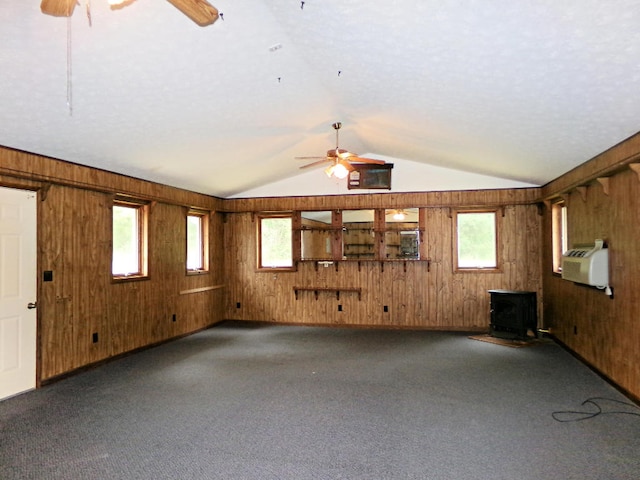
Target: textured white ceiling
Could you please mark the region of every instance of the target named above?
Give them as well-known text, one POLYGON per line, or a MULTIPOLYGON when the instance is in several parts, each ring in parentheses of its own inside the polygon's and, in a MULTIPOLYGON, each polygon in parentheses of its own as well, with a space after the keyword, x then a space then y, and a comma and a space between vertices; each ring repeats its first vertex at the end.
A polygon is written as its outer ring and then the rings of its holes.
POLYGON ((140 0, 122 10, 110 11, 105 0, 91 0, 92 27, 88 25, 85 0, 81 0, 70 22, 41 14, 38 0, 0 2, 0 144, 218 196, 309 194, 304 178, 313 183, 317 194, 335 194, 336 184, 319 170, 301 175, 295 156, 322 155, 336 143, 330 123, 342 121, 340 145, 352 151, 394 159, 393 191, 410 191, 450 172, 444 184, 463 189, 470 177, 459 170, 493 179, 494 188, 544 184, 640 130, 640 3, 636 0, 534 0, 523 2, 500 0, 350 0, 305 0, 303 9, 299 0, 212 0, 225 18, 206 28, 198 27, 166 1, 140 0), (71 36, 71 72, 67 62, 68 32, 71 36))

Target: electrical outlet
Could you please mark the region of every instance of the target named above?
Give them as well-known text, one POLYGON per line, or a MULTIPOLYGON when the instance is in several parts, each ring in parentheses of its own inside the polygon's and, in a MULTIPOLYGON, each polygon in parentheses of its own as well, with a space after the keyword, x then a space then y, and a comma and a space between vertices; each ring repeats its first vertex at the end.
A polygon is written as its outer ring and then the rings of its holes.
POLYGON ((241 304, 242 303, 238 302, 237 301, 236 306, 237 309, 241 308, 241 304))
POLYGON ((92 335, 92 343, 97 343, 98 341, 98 333, 96 332, 95 331, 92 335))
POLYGON ((172 316, 172 321, 175 322, 176 322, 176 316, 175 312, 172 316))
POLYGON ((389 309, 387 305, 384 305, 383 307, 383 311, 386 313, 388 313, 389 309))
POLYGON ((574 325, 573 330, 574 335, 577 335, 577 327, 578 326, 574 325))
POLYGON ((338 310, 339 312, 343 311, 343 308, 341 304, 338 305, 338 310))

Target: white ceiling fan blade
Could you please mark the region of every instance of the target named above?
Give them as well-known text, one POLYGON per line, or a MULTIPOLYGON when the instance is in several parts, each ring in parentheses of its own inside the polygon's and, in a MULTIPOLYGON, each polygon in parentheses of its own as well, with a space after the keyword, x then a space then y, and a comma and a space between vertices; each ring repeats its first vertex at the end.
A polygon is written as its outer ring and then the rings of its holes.
POLYGON ((167 0, 173 5, 200 26, 205 26, 213 24, 218 19, 219 15, 218 10, 205 0, 167 0))
POLYGON ((41 9, 42 13, 54 16, 61 17, 69 17, 72 15, 77 2, 77 0, 42 0, 41 5, 41 9))

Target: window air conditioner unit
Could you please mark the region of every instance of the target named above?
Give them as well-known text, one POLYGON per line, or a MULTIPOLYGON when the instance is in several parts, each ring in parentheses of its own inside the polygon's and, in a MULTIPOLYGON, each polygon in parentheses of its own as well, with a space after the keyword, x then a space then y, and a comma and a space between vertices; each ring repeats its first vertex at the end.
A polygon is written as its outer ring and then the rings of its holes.
POLYGON ((593 286, 603 290, 609 286, 608 265, 608 248, 605 247, 603 240, 595 240, 595 246, 578 247, 571 249, 565 252, 562 257, 562 278, 573 282, 593 286))

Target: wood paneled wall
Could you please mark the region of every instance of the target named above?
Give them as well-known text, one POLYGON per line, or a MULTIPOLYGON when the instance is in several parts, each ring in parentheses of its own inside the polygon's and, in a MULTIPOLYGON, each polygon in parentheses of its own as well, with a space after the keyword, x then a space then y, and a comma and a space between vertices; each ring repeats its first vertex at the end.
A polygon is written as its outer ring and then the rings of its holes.
POLYGON ((211 197, 0 147, 0 185, 38 190, 38 260, 39 282, 38 309, 39 333, 39 381, 44 380, 111 357, 204 328, 223 319, 224 287, 223 254, 223 221, 221 213, 211 213, 209 222, 210 274, 186 276, 186 215, 188 207, 196 207, 214 212, 221 209, 222 201, 211 197), (113 196, 117 193, 123 193, 150 201, 149 228, 149 280, 113 283, 111 273, 111 225, 113 196), (53 282, 42 282, 44 271, 53 271, 53 282), (93 335, 98 334, 98 341, 94 343, 93 335))
POLYGON ((551 272, 551 212, 547 209, 545 214, 543 250, 544 254, 543 283, 545 295, 544 316, 554 335, 562 342, 599 371, 636 398, 640 398, 640 267, 640 175, 632 162, 640 156, 640 136, 636 135, 546 186, 544 192, 548 199, 562 195, 567 205, 569 245, 593 243, 595 239, 605 239, 609 245, 610 281, 614 291, 614 298, 610 299, 603 291, 565 281, 551 272), (606 177, 608 185, 607 191, 597 179, 606 177))
POLYGON ((636 293, 640 282, 640 254, 637 246, 640 217, 640 180, 636 163, 640 158, 640 135, 636 135, 540 189, 504 190, 222 200, 158 184, 0 147, 0 185, 39 190, 39 380, 45 380, 100 360, 203 328, 223 319, 258 320, 293 323, 473 330, 486 330, 489 319, 489 289, 499 288, 536 291, 539 295, 539 325, 549 326, 556 337, 605 375, 635 396, 640 398, 640 302, 636 293), (426 220, 423 249, 430 261, 400 263, 347 262, 325 268, 303 261, 296 272, 256 272, 256 212, 419 207, 426 220), (616 297, 612 300, 600 292, 562 280, 551 272, 551 211, 539 208, 540 200, 563 196, 569 205, 569 243, 585 243, 605 237, 611 249, 611 281, 616 297), (111 203, 114 194, 127 194, 151 201, 149 281, 111 283, 111 203), (501 221, 502 267, 501 273, 453 273, 453 232, 451 208, 497 206, 505 207, 501 221), (211 214, 210 231, 211 273, 200 276, 185 276, 184 217, 188 206, 222 213, 211 214), (338 301, 335 292, 300 292, 296 301, 292 287, 359 287, 363 293, 342 292, 338 301), (53 282, 41 282, 44 270, 54 271, 53 282), (609 177, 607 194, 596 179, 609 177), (97 343, 92 342, 94 332, 100 337, 97 343))
POLYGON ((230 209, 240 211, 227 214, 225 234, 226 267, 228 282, 225 318, 292 323, 439 329, 446 330, 487 330, 489 322, 489 289, 536 290, 541 302, 541 260, 539 246, 543 219, 535 202, 535 189, 505 191, 438 192, 419 194, 370 195, 346 196, 335 198, 291 198, 230 201, 230 209), (300 262, 296 272, 256 272, 256 216, 249 212, 262 209, 274 211, 292 209, 326 209, 336 207, 347 208, 423 207, 426 215, 425 241, 428 262, 349 262, 339 262, 337 272, 334 266, 316 268, 314 262, 300 262), (503 205, 504 216, 501 220, 501 273, 477 272, 455 273, 453 265, 453 220, 450 207, 492 206, 503 205), (313 291, 300 291, 296 301, 293 289, 295 287, 362 288, 361 299, 356 292, 341 292, 339 300, 334 291, 320 291, 317 300, 313 291))

